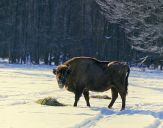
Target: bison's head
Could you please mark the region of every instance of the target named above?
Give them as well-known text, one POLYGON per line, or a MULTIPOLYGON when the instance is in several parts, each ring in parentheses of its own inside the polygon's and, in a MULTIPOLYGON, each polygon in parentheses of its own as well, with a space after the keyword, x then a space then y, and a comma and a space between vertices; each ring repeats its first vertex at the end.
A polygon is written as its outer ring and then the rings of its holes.
POLYGON ((56 76, 57 81, 59 86, 59 88, 63 88, 65 84, 67 77, 70 72, 70 70, 68 66, 66 65, 60 65, 55 69, 53 69, 53 72, 56 76))

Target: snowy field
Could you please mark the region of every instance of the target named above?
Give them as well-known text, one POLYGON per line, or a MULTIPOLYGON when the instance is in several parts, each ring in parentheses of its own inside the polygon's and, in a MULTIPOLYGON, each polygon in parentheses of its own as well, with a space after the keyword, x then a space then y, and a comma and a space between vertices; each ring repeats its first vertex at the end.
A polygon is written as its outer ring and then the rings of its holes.
MULTIPOLYGON (((82 96, 76 108, 72 106, 74 99, 74 95, 68 91, 59 89, 55 78, 52 73, 52 67, 46 66, 13 65, 1 64, 0 65, 0 128, 163 128, 163 72, 159 71, 152 71, 148 70, 144 72, 132 69, 129 79, 129 93, 127 99, 126 110, 122 111, 119 111, 121 107, 121 100, 119 97, 111 110, 107 108, 110 100, 100 99, 90 99, 91 106, 90 108, 86 107, 84 98, 82 96), (46 97, 54 97, 60 102, 68 105, 69 106, 62 107, 46 106, 35 103, 35 101, 41 98, 45 98, 46 97)), ((95 93, 91 92, 91 95, 104 94, 110 95, 110 91, 102 93, 95 93)))

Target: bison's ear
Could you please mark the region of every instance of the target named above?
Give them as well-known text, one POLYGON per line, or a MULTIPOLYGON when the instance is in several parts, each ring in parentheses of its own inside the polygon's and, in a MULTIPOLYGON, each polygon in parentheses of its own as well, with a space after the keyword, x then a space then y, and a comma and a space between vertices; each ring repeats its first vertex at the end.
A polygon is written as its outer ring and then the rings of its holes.
POLYGON ((56 69, 53 69, 53 74, 57 75, 56 74, 56 69))

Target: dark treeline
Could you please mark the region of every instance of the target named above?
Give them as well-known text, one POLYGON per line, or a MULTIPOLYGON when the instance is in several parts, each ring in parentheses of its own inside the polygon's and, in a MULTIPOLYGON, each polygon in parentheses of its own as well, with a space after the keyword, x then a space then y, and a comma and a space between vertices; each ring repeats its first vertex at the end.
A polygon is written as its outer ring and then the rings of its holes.
POLYGON ((129 44, 129 41, 123 29, 119 24, 115 23, 109 23, 103 15, 101 14, 99 5, 97 4, 95 0, 0 0, 0 57, 5 58, 9 58, 9 63, 27 63, 27 61, 34 64, 39 64, 41 60, 46 64, 50 64, 53 62, 58 63, 74 56, 88 56, 95 57, 102 60, 117 60, 130 61, 135 55, 132 50, 129 44))

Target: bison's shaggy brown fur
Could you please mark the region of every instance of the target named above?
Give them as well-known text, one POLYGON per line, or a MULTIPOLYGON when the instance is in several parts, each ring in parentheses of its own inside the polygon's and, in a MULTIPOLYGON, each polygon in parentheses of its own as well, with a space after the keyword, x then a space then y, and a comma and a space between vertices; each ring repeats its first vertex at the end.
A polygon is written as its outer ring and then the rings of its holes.
POLYGON ((67 61, 63 64, 58 66, 57 68, 53 70, 53 72, 56 76, 60 88, 66 87, 65 88, 69 91, 75 93, 75 99, 74 106, 77 106, 77 103, 79 99, 82 94, 82 92, 84 96, 88 107, 89 105, 90 107, 89 98, 89 91, 103 92, 108 90, 111 89, 112 93, 112 99, 108 107, 111 108, 118 96, 118 92, 120 94, 122 101, 122 106, 121 110, 125 108, 125 104, 127 91, 128 81, 128 77, 130 69, 129 69, 128 65, 119 62, 113 61, 115 62, 104 61, 100 61, 96 59, 88 57, 76 57, 67 61))

